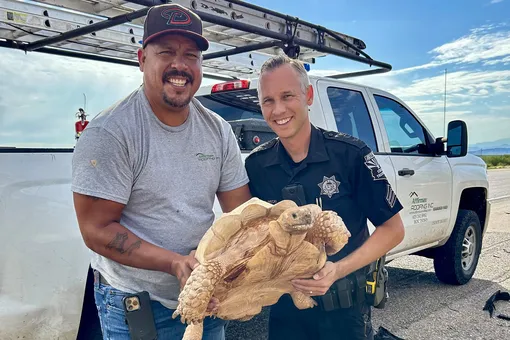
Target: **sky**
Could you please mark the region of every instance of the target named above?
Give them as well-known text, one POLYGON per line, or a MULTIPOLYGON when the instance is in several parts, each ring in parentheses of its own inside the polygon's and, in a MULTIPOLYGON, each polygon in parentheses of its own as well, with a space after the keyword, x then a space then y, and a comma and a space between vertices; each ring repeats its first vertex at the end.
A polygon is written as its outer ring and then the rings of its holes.
MULTIPOLYGON (((463 119, 468 125, 470 144, 493 141, 510 137, 510 0, 400 1, 395 0, 379 1, 358 0, 354 1, 324 0, 317 6, 311 5, 311 1, 294 0, 291 7, 288 0, 256 0, 252 3, 308 21, 363 40, 367 46, 366 51, 373 59, 392 64, 392 71, 384 74, 353 78, 348 81, 373 86, 392 93, 407 103, 437 137, 444 135, 443 114, 446 69, 446 120, 463 119)), ((0 48, 0 137, 0 146, 29 146, 68 147, 74 145, 74 130, 75 114, 86 98, 86 110, 92 116, 121 99, 141 84, 142 75, 138 68, 55 56, 39 53, 30 53, 0 48)), ((332 56, 317 59, 309 73, 322 75, 368 68, 364 65, 332 56)))

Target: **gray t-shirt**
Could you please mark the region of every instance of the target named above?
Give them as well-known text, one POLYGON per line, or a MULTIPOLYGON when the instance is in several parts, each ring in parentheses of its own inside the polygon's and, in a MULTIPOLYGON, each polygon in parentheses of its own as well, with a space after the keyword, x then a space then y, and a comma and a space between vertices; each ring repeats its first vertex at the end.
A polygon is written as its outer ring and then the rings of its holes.
MULTIPOLYGON (((196 248, 201 238, 214 221, 213 207, 216 193, 235 189, 249 182, 243 163, 239 147, 230 125, 218 115, 206 108, 196 99, 191 100, 189 118, 181 126, 171 127, 164 124, 155 116, 146 97, 142 86, 124 99, 101 113, 90 122, 78 141, 74 152, 72 168, 72 191, 118 202, 125 204, 120 223, 142 239, 185 256, 196 248)), ((166 273, 140 269, 123 265, 92 252, 92 267, 100 271, 113 287, 128 292, 148 291, 152 298, 172 309, 176 308, 178 295, 180 290, 177 278, 166 273)))

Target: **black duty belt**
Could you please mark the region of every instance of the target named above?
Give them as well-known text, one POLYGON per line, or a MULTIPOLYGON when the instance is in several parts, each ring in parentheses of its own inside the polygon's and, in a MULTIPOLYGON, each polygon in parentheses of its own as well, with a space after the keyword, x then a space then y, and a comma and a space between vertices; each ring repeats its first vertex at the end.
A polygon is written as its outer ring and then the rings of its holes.
POLYGON ((334 282, 328 291, 323 296, 313 296, 314 300, 318 303, 319 308, 325 311, 330 311, 338 309, 350 308, 352 306, 361 304, 365 302, 366 282, 368 267, 364 267, 334 282))

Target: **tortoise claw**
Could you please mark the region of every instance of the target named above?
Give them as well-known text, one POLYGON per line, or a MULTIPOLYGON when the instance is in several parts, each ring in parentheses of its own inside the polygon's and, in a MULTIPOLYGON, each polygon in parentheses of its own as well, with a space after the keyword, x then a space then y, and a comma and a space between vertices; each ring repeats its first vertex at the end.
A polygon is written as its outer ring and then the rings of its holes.
POLYGON ((222 271, 221 265, 216 261, 210 261, 194 269, 186 283, 178 298, 179 304, 172 316, 174 318, 181 314, 181 323, 183 319, 186 324, 201 322, 207 314, 207 308, 214 292, 216 285, 221 277, 222 271))

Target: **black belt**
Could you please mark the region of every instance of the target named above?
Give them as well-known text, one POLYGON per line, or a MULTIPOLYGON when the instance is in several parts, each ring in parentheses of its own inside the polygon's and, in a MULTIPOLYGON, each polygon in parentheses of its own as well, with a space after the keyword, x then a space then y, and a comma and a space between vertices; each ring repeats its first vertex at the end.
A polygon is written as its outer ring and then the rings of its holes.
POLYGON ((95 270, 94 271, 94 275, 95 281, 103 284, 106 285, 110 286, 110 285, 106 279, 99 271, 95 270))
POLYGON ((325 311, 329 311, 346 308, 349 308, 355 305, 359 305, 365 302, 366 282, 366 277, 369 267, 363 267, 345 277, 334 282, 328 291, 323 296, 313 296, 314 300, 318 303, 318 307, 325 311))

